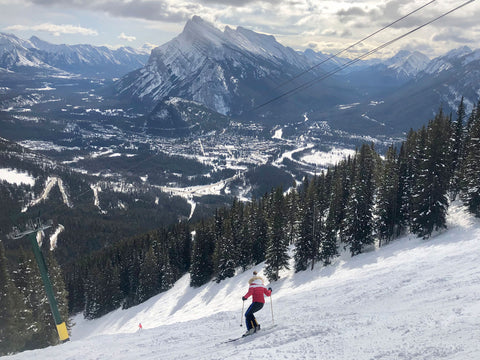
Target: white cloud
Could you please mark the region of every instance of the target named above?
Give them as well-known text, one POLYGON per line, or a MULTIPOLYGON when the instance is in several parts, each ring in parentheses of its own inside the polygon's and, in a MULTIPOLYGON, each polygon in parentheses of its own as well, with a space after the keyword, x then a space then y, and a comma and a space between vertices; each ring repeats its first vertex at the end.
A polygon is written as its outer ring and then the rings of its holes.
MULTIPOLYGON (((302 51, 309 44, 317 44, 317 50, 324 44, 330 49, 342 49, 378 30, 429 1, 420 2, 400 0, 324 0, 320 1, 306 0, 110 0, 0 0, 0 4, 12 4, 0 11, 9 11, 3 19, 10 19, 11 23, 23 23, 21 19, 11 20, 25 11, 12 13, 10 9, 26 3, 32 11, 40 9, 49 10, 45 21, 52 21, 53 16, 65 15, 77 20, 92 13, 96 22, 101 15, 108 18, 116 28, 107 28, 105 23, 99 24, 98 28, 107 43, 116 41, 112 37, 126 41, 138 42, 155 41, 170 39, 180 32, 186 21, 194 15, 198 15, 222 29, 225 24, 231 27, 241 26, 259 32, 273 35, 283 44, 302 51), (136 34, 136 39, 129 35, 117 35, 125 29, 136 34), (128 27, 133 22, 129 19, 135 19, 137 28, 128 27), (158 35, 153 33, 152 28, 159 29, 158 35)), ((476 2, 430 25, 426 29, 411 35, 404 41, 396 43, 391 49, 397 49, 409 45, 412 40, 429 39, 432 44, 429 56, 443 53, 447 50, 464 45, 467 41, 471 47, 480 47, 478 18, 480 18, 480 2, 476 2), (445 32, 457 35, 446 40, 445 32)), ((459 5, 466 0, 446 0, 434 3, 369 39, 366 45, 369 50, 376 47, 459 5)), ((47 30, 57 35, 72 32, 47 30)), ((97 31, 76 27, 87 31, 97 31)), ((73 24, 76 20, 67 20, 73 24)))
POLYGON ((118 37, 119 39, 124 40, 130 42, 137 40, 135 36, 131 36, 127 35, 126 34, 122 32, 118 37))
POLYGON ((9 31, 27 31, 29 30, 46 32, 51 34, 55 36, 59 36, 63 34, 77 34, 91 36, 97 36, 98 32, 95 30, 78 26, 66 24, 59 25, 48 23, 42 23, 44 24, 30 26, 22 25, 14 25, 4 28, 4 30, 9 31))

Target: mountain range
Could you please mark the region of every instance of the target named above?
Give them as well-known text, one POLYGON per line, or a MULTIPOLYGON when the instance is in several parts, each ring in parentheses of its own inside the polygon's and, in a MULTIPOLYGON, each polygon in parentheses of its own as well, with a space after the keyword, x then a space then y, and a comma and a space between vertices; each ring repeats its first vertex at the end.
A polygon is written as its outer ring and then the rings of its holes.
POLYGON ((239 27, 235 31, 227 26, 223 32, 196 15, 186 24, 182 33, 167 43, 153 50, 145 66, 126 75, 115 84, 115 94, 126 99, 133 99, 151 109, 172 97, 182 98, 200 103, 218 113, 250 121, 259 121, 267 125, 297 123, 307 114, 310 119, 328 121, 334 128, 379 134, 402 132, 420 125, 442 106, 445 111, 455 111, 463 94, 470 109, 477 102, 480 92, 480 50, 473 51, 467 46, 431 60, 422 53, 403 50, 391 58, 360 61, 348 67, 350 59, 333 57, 310 49, 300 53, 282 45, 272 36, 261 34, 239 27), (263 104, 278 97, 282 99, 259 108, 263 104), (303 84, 312 84, 305 90, 297 91, 303 84))
POLYGON ((384 135, 401 134, 411 127, 417 128, 441 108, 447 112, 454 112, 463 95, 469 111, 480 97, 480 50, 472 50, 465 46, 433 59, 421 53, 402 50, 390 59, 369 59, 353 62, 347 58, 336 57, 309 49, 302 52, 282 45, 273 36, 262 34, 240 27, 234 29, 227 27, 222 31, 198 16, 193 16, 186 24, 183 31, 172 40, 152 50, 150 56, 146 51, 123 47, 115 50, 89 45, 55 45, 34 37, 25 41, 13 35, 0 33, 0 75, 10 77, 20 74, 35 74, 45 77, 66 73, 94 77, 121 78, 103 94, 127 106, 138 105, 154 129, 183 129, 199 122, 196 118, 180 118, 171 105, 171 98, 196 104, 204 108, 202 112, 217 112, 219 118, 226 116, 245 122, 256 122, 270 128, 280 125, 296 125, 307 116, 310 120, 327 122, 332 129, 363 134, 384 135))
POLYGON ((34 36, 27 40, 23 40, 11 34, 0 33, 0 70, 17 73, 27 72, 56 74, 64 72, 91 76, 108 77, 117 77, 144 65, 148 57, 148 52, 127 47, 123 47, 113 50, 104 46, 80 45, 51 44, 34 36))

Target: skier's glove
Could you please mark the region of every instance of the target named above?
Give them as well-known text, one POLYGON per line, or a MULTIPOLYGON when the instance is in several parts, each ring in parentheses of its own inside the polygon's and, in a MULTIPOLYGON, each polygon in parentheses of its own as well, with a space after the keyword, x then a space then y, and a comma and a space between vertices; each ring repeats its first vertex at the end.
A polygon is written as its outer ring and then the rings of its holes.
POLYGON ((248 299, 242 296, 242 300, 244 301, 248 299))
POLYGON ((271 293, 273 291, 271 287, 268 288, 268 289, 271 293))

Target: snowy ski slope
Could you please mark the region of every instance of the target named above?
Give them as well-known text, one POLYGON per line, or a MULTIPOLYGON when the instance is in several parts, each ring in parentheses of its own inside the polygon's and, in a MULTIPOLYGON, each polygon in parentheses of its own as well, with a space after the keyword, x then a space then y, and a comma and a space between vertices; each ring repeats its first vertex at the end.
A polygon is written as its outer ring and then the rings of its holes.
POLYGON ((41 350, 25 352, 5 359, 71 360, 76 359, 283 359, 363 360, 410 359, 420 360, 459 359, 469 360, 480 359, 480 221, 467 214, 458 206, 452 206, 449 215, 449 230, 426 241, 412 237, 406 237, 380 249, 352 258, 345 254, 330 266, 296 274, 285 270, 280 281, 273 283, 272 304, 268 298, 265 306, 256 317, 266 331, 228 344, 223 341, 239 336, 246 330, 240 326, 242 305, 241 296, 247 291, 247 282, 253 270, 263 270, 260 265, 219 284, 213 282, 197 289, 190 288, 188 275, 180 279, 172 289, 134 308, 115 311, 100 319, 88 321, 76 316, 71 341, 65 344, 41 350), (272 328, 271 303, 276 326, 272 328), (139 322, 144 328, 139 330, 139 322))

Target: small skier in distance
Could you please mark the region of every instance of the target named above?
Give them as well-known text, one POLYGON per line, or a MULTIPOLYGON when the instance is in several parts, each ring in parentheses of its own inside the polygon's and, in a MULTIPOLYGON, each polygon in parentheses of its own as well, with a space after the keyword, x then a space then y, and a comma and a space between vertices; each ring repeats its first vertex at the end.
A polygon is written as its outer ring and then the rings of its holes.
POLYGON ((259 330, 260 330, 260 326, 255 318, 254 313, 258 311, 263 308, 265 302, 264 295, 269 296, 271 295, 272 291, 270 287, 267 289, 264 284, 263 279, 259 276, 257 276, 257 272, 255 270, 253 273, 254 276, 249 280, 249 290, 242 298, 243 301, 247 300, 248 297, 252 296, 252 303, 247 310, 245 314, 246 324, 247 328, 247 332, 243 336, 250 335, 259 330))

